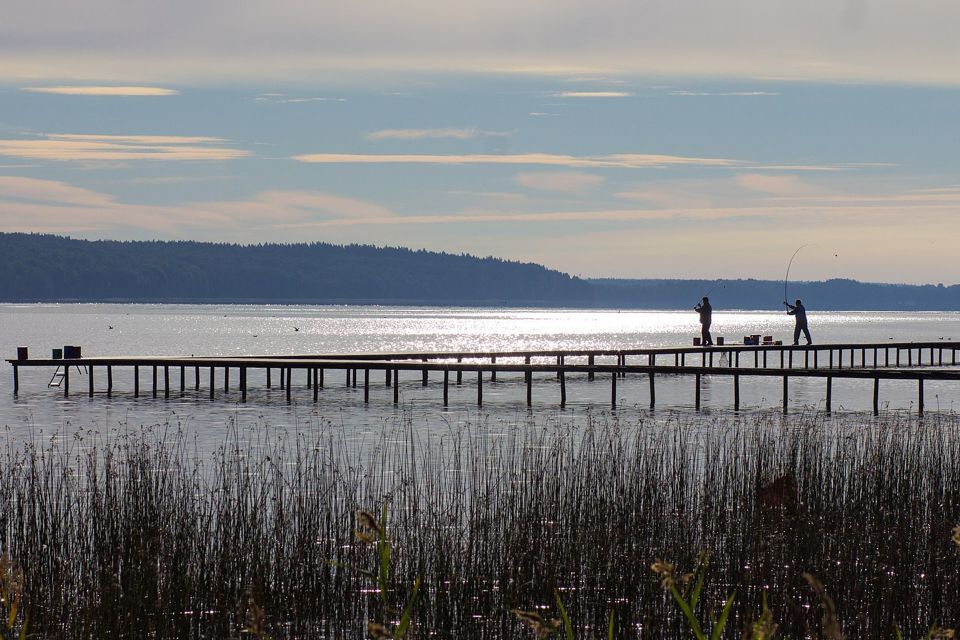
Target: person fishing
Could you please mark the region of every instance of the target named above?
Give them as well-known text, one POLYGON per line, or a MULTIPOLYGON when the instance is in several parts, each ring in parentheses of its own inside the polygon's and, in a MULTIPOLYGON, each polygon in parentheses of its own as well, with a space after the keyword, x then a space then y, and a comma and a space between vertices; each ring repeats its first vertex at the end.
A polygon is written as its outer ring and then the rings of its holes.
POLYGON ((796 299, 796 304, 792 305, 784 301, 785 306, 788 308, 788 314, 795 316, 795 325, 793 343, 794 346, 798 345, 801 332, 804 334, 807 346, 813 343, 808 327, 806 311, 800 299, 796 299))
POLYGON ((701 326, 701 344, 704 346, 713 346, 712 336, 711 338, 710 330, 712 319, 712 308, 708 297, 704 296, 701 301, 693 309, 699 313, 701 326))

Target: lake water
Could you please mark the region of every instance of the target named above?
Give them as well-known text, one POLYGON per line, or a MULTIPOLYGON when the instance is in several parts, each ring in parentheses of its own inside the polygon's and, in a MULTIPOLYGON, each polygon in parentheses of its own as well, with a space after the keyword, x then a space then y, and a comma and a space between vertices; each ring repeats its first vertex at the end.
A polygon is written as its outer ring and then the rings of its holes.
MULTIPOLYGON (((291 354, 628 348, 686 345, 700 332, 696 312, 552 309, 432 308, 360 306, 0 304, 0 342, 5 357, 14 357, 17 346, 28 346, 33 357, 47 357, 53 347, 80 345, 85 356, 291 354)), ((443 409, 439 378, 423 388, 419 372, 402 373, 401 402, 396 408, 380 376, 375 377, 369 404, 363 404, 363 388, 349 388, 331 371, 317 405, 302 379, 296 379, 292 403, 278 387, 267 390, 260 372, 250 374, 248 403, 240 404, 237 390, 225 395, 220 384, 215 401, 209 399, 206 372, 199 392, 192 391, 193 373, 187 372, 188 395, 179 398, 179 379, 170 399, 150 397, 149 371, 141 371, 141 396, 134 400, 132 373, 120 368, 114 371, 114 396, 87 398, 85 380, 74 378, 76 393, 66 400, 59 389, 46 387, 52 370, 22 369, 19 396, 12 395, 12 369, 0 374, 0 420, 11 442, 36 441, 84 430, 105 431, 169 424, 190 430, 202 449, 219 445, 230 426, 304 430, 334 423, 358 445, 382 435, 384 425, 407 419, 419 432, 435 433, 464 420, 484 425, 493 434, 503 425, 542 419, 578 420, 609 411, 609 384, 568 379, 567 408, 559 409, 559 386, 549 375, 535 380, 532 411, 527 409, 522 378, 501 375, 497 383, 485 383, 483 408, 477 410, 475 378, 468 373, 462 387, 451 387, 450 407, 443 409)), ((960 340, 960 313, 818 312, 808 313, 813 336, 817 343, 960 340)), ((792 318, 783 313, 719 310, 714 313, 713 334, 733 341, 750 334, 772 335, 789 343, 792 338, 792 318)), ((746 377, 741 383, 742 411, 780 411, 780 380, 746 377)), ((693 411, 692 378, 658 381, 657 416, 693 411)), ((841 415, 868 411, 872 401, 871 381, 834 381, 834 410, 841 415)), ((645 377, 628 378, 618 384, 619 418, 648 418, 648 389, 645 377)), ((730 379, 705 377, 702 400, 705 413, 731 411, 733 393, 730 379)), ((815 408, 824 400, 823 380, 798 380, 791 382, 791 411, 815 408)), ((880 393, 884 408, 910 409, 916 399, 916 384, 884 382, 880 393)), ((926 410, 955 411, 959 388, 954 383, 927 383, 926 410)), ((98 392, 106 381, 100 372, 98 392)))

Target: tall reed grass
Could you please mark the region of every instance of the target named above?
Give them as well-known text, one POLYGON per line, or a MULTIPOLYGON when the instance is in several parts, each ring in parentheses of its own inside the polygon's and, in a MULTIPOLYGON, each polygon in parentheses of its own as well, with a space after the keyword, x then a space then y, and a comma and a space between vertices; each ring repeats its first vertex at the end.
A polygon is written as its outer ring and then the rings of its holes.
POLYGON ((765 601, 784 637, 803 637, 817 627, 819 600, 802 575, 816 575, 834 601, 848 637, 921 637, 933 625, 956 626, 960 619, 960 548, 950 537, 960 518, 960 417, 931 415, 922 421, 901 414, 828 420, 815 412, 785 419, 775 414, 650 416, 595 414, 584 427, 555 418, 521 418, 492 436, 483 421, 458 424, 435 436, 418 436, 409 418, 387 426, 376 447, 360 455, 348 447, 342 431, 330 425, 291 435, 273 435, 268 427, 236 429, 212 457, 200 456, 189 434, 173 425, 131 430, 107 437, 92 431, 34 446, 8 442, 0 458, 0 530, 4 549, 24 570, 23 602, 32 632, 43 637, 227 638, 252 629, 270 638, 362 638, 373 621, 396 625, 386 601, 403 604, 419 584, 409 637, 513 638, 531 635, 510 610, 539 611, 549 620, 560 597, 579 637, 606 637, 612 610, 617 638, 687 638, 684 618, 649 569, 661 557, 692 572, 703 550, 712 554, 700 601, 704 611, 717 611, 736 589, 726 637, 735 637, 761 616, 765 601), (370 586, 382 560, 355 537, 357 511, 381 512, 386 501, 391 551, 383 579, 388 595, 370 586))

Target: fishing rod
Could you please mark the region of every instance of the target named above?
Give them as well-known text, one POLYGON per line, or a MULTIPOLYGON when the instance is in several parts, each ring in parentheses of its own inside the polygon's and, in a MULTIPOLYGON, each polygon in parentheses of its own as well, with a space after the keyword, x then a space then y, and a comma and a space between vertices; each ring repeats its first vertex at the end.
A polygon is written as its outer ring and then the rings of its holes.
POLYGON ((784 280, 784 296, 783 298, 784 304, 787 304, 788 297, 787 296, 787 285, 789 277, 790 270, 793 262, 798 253, 805 247, 811 246, 811 244, 804 244, 797 248, 789 260, 784 280))
MULTIPOLYGON (((722 280, 719 280, 704 294, 703 298, 709 297, 710 294, 722 284, 722 280)), ((702 301, 702 297, 701 300, 698 300, 698 304, 702 301)))

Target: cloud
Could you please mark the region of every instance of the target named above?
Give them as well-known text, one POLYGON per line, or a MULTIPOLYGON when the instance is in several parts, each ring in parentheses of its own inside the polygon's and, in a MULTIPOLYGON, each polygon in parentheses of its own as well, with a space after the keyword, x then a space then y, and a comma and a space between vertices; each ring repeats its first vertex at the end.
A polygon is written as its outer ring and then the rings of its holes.
POLYGON ((782 2, 743 0, 734 4, 701 0, 676 0, 669 3, 567 0, 492 0, 451 5, 448 0, 413 0, 396 4, 364 0, 331 3, 294 0, 240 3, 178 0, 151 3, 103 0, 70 3, 60 0, 6 2, 0 27, 0 66, 7 77, 175 77, 236 78, 317 77, 319 71, 339 70, 344 73, 367 69, 452 70, 480 71, 511 68, 543 73, 554 70, 574 76, 608 71, 698 77, 755 77, 772 75, 818 79, 854 78, 888 82, 960 83, 960 40, 956 36, 960 5, 948 0, 905 2, 895 0, 782 2))
POLYGON ((23 87, 21 91, 52 94, 86 96, 111 96, 132 97, 165 96, 179 95, 179 91, 171 89, 145 86, 53 86, 49 87, 23 87))
POLYGON ((514 179, 517 184, 524 187, 537 190, 576 194, 582 194, 603 183, 605 179, 601 176, 580 172, 532 172, 517 174, 514 179))
POLYGON ((346 98, 312 97, 292 97, 282 93, 262 93, 254 98, 255 102, 270 104, 299 104, 319 102, 346 102, 346 98))
POLYGON ((48 134, 40 138, 28 139, 0 139, 0 156, 52 161, 121 162, 136 160, 173 161, 198 161, 231 160, 249 156, 250 152, 225 146, 226 140, 211 137, 133 135, 48 134))
POLYGON ((556 117, 560 115, 559 113, 547 112, 529 112, 527 116, 536 117, 556 117))
POLYGON ((387 140, 414 140, 434 138, 471 139, 476 137, 481 133, 475 128, 439 128, 435 129, 385 129, 365 134, 365 138, 372 141, 387 140))
POLYGON ((618 91, 565 91, 550 94, 552 97, 565 98, 612 98, 631 97, 634 93, 618 91))
POLYGON ((809 184, 802 181, 798 176, 786 175, 746 174, 738 174, 735 179, 736 183, 743 188, 752 191, 780 196, 791 196, 810 195, 815 193, 819 190, 809 184))
POLYGON ((540 153, 517 154, 428 155, 424 154, 306 154, 294 156, 293 159, 306 163, 333 164, 428 164, 451 165, 483 164, 560 166, 582 168, 655 168, 676 165, 689 165, 723 167, 734 167, 741 163, 734 160, 719 158, 705 158, 650 154, 619 154, 600 156, 576 156, 540 153))
POLYGON ((777 96, 782 95, 778 92, 762 91, 741 91, 719 92, 688 91, 684 90, 679 90, 677 91, 671 91, 669 95, 678 96, 722 96, 745 97, 760 97, 777 96))

